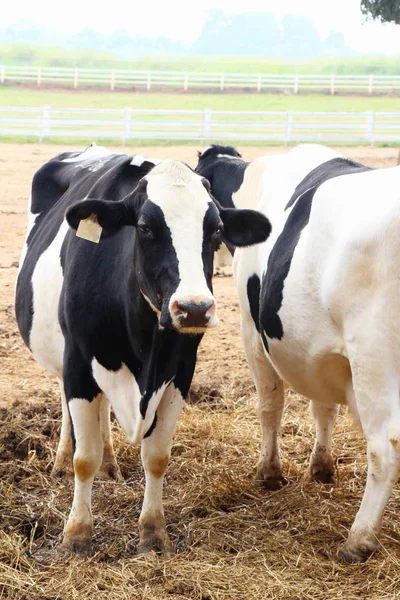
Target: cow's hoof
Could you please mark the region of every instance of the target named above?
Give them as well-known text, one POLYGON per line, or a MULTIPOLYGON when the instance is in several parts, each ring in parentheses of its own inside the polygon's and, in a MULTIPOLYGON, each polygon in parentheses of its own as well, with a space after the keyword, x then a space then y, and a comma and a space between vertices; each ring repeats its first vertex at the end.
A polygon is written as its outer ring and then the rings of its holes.
POLYGON ((333 466, 329 464, 324 466, 318 465, 314 466, 310 466, 306 473, 304 478, 306 482, 318 482, 326 484, 334 484, 335 480, 334 476, 335 472, 333 466))
POLYGON ((171 543, 166 529, 164 516, 158 513, 151 516, 144 516, 139 521, 139 544, 137 548, 137 553, 145 555, 150 555, 153 551, 167 559, 171 558, 175 553, 174 547, 171 543))
POLYGON ((338 561, 341 563, 359 563, 364 562, 377 550, 379 546, 379 542, 375 539, 371 540, 367 540, 361 543, 357 543, 357 544, 349 539, 339 548, 338 553, 338 561))
POLYGON ((175 555, 175 551, 173 546, 169 539, 168 535, 165 531, 163 535, 157 534, 149 535, 143 538, 140 542, 137 548, 137 553, 144 556, 151 557, 152 553, 154 552, 160 555, 167 560, 171 558, 175 555))
POLYGON ((96 478, 103 480, 110 480, 123 483, 124 479, 118 466, 116 462, 107 462, 109 463, 102 464, 99 470, 96 475, 96 478))
POLYGON ((65 536, 62 542, 58 547, 58 552, 60 556, 79 555, 83 557, 90 557, 93 553, 91 546, 91 539, 75 539, 65 536))
POLYGON ((288 480, 279 472, 272 472, 264 473, 261 469, 257 469, 255 481, 256 486, 272 491, 281 489, 288 484, 288 480))

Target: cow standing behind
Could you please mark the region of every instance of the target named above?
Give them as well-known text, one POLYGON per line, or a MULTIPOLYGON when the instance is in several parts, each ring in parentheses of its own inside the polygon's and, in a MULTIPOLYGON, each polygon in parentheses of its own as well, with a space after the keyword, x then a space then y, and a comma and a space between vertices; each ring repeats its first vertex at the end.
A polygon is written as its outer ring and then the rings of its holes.
POLYGON ((91 493, 93 480, 97 471, 119 477, 110 437, 108 400, 130 442, 140 444, 146 480, 144 500, 139 523, 141 551, 158 550, 169 556, 171 548, 166 529, 162 503, 162 484, 170 453, 173 433, 193 376, 198 345, 204 332, 219 322, 211 283, 214 252, 222 240, 235 245, 248 245, 264 241, 270 232, 269 222, 260 212, 217 208, 209 194, 209 183, 182 163, 175 161, 156 162, 91 147, 83 153, 65 153, 50 161, 37 172, 33 180, 28 231, 16 285, 16 315, 22 336, 37 361, 59 379, 63 401, 63 426, 56 462, 61 469, 72 455, 67 440, 72 433, 75 486, 73 504, 65 529, 62 547, 67 551, 88 551, 92 536, 91 493), (77 237, 74 231, 88 219, 102 228, 101 242, 97 244, 77 237))
MULTIPOLYGON (((373 170, 348 160, 333 150, 315 145, 303 145, 282 156, 271 156, 264 160, 261 199, 257 206, 272 222, 272 235, 265 243, 255 248, 239 249, 235 252, 233 267, 241 308, 241 333, 249 365, 258 393, 258 411, 262 427, 262 447, 256 477, 269 488, 276 489, 285 482, 280 463, 277 437, 284 404, 283 380, 299 393, 311 399, 311 410, 316 423, 316 439, 308 473, 308 478, 329 482, 333 480, 333 461, 331 453, 331 438, 339 404, 347 404, 361 426, 367 441, 368 461, 367 483, 363 499, 347 540, 339 552, 339 559, 355 562, 365 560, 377 547, 383 512, 400 469, 400 321, 398 307, 400 291, 400 167, 373 170)), ((246 196, 245 181, 240 192, 246 196)))
MULTIPOLYGON (((195 169, 197 173, 205 178, 209 181, 212 193, 223 208, 233 208, 237 205, 234 201, 234 195, 243 183, 243 179, 248 163, 243 160, 240 154, 235 147, 214 144, 209 146, 202 152, 198 152, 198 163, 195 169)), ((223 244, 216 254, 216 267, 231 266, 234 247, 223 244)))

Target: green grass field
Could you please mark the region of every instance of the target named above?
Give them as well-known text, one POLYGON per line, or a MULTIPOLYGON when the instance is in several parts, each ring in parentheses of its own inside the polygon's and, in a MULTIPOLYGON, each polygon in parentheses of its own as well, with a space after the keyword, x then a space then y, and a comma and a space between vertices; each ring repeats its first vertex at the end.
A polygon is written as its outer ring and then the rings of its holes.
POLYGON ((360 112, 370 110, 385 112, 400 112, 400 98, 383 96, 375 97, 339 95, 335 96, 319 94, 311 95, 259 94, 252 93, 232 94, 223 93, 211 94, 150 93, 116 92, 98 91, 30 89, 16 86, 17 87, 0 87, 0 106, 48 106, 56 108, 113 108, 120 109, 126 107, 137 109, 152 109, 201 110, 207 108, 215 110, 282 111, 328 112, 326 111, 360 112))
POLYGON ((400 74, 400 57, 375 56, 342 58, 318 58, 306 61, 286 61, 257 56, 253 57, 242 56, 134 56, 124 59, 113 53, 87 49, 69 49, 46 46, 22 44, 4 44, 0 45, 0 64, 28 66, 71 67, 109 69, 154 70, 212 72, 273 73, 336 74, 364 74, 393 75, 400 74))

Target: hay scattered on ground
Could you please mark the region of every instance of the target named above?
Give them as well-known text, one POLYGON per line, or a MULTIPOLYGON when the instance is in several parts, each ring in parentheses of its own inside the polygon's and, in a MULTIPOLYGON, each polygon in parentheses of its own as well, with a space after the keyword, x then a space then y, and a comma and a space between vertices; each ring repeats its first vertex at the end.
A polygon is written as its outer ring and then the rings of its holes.
POLYGON ((335 452, 338 457, 338 483, 334 486, 302 483, 313 438, 307 403, 291 393, 281 435, 284 468, 291 483, 280 492, 267 492, 255 487, 253 481, 259 441, 259 430, 253 407, 254 394, 237 397, 235 388, 227 386, 216 395, 215 390, 197 389, 179 424, 165 486, 165 509, 169 532, 178 550, 176 557, 166 562, 156 556, 149 560, 135 554, 138 538, 137 523, 143 495, 144 480, 138 450, 131 448, 115 423, 113 429, 119 464, 125 478, 125 483, 95 482, 93 508, 95 521, 94 556, 87 560, 76 558, 52 561, 51 550, 57 546, 72 501, 72 482, 54 479, 50 476, 58 435, 60 409, 56 398, 41 400, 35 407, 16 404, 1 411, 0 434, 0 589, 3 597, 23 600, 104 598, 108 600, 142 598, 258 600, 262 598, 285 598, 293 600, 337 598, 391 598, 400 588, 400 520, 396 514, 399 498, 398 489, 391 500, 385 520, 382 550, 363 565, 339 565, 335 559, 336 551, 351 525, 364 488, 366 463, 364 443, 345 414, 337 425, 335 452))

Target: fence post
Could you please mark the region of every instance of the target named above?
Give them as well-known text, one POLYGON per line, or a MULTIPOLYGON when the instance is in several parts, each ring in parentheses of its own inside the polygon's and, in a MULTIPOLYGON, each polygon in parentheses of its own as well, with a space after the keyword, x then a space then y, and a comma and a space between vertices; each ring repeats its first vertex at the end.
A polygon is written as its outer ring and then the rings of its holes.
POLYGON ((258 74, 257 85, 257 92, 261 92, 262 82, 262 74, 258 74))
POLYGON ((334 95, 335 91, 335 76, 332 74, 330 78, 330 94, 333 95, 334 95))
POLYGON ((369 95, 372 95, 373 87, 373 81, 374 77, 372 73, 369 77, 368 91, 369 95))
POLYGON ((5 80, 5 66, 3 65, 1 65, 0 76, 0 83, 3 84, 5 80))
POLYGON ((44 106, 42 107, 41 116, 41 125, 40 129, 39 142, 41 143, 44 137, 48 136, 50 134, 51 130, 50 124, 51 114, 51 110, 50 106, 44 106))
POLYGON ((298 93, 299 83, 299 75, 297 74, 295 74, 294 85, 294 94, 296 94, 298 93))
POLYGON ((292 112, 291 110, 287 110, 286 115, 286 119, 285 138, 285 145, 286 145, 290 142, 291 138, 292 124, 292 112))
POLYGON ((366 136, 369 141, 371 146, 374 146, 374 139, 375 117, 375 112, 371 110, 366 112, 367 119, 366 124, 366 136))
POLYGON ((185 73, 184 82, 184 92, 187 92, 188 88, 188 75, 189 74, 185 73))
POLYGON ((130 137, 131 121, 131 108, 129 107, 125 107, 124 112, 124 127, 123 140, 123 144, 125 147, 127 141, 130 137))
POLYGON ((224 74, 221 74, 220 83, 220 90, 221 92, 224 91, 224 74))
POLYGON ((204 109, 203 118, 203 125, 201 137, 201 143, 202 143, 210 138, 211 128, 211 126, 212 110, 208 108, 204 109))
POLYGON ((151 89, 151 72, 148 72, 147 81, 147 91, 150 91, 151 89))
POLYGON ((73 86, 75 90, 78 86, 78 68, 75 69, 73 85, 73 86))
POLYGON ((112 70, 111 75, 110 90, 113 91, 114 91, 115 85, 115 71, 113 71, 112 70))
POLYGON ((42 71, 42 67, 38 67, 37 76, 37 87, 40 87, 41 83, 42 71))

